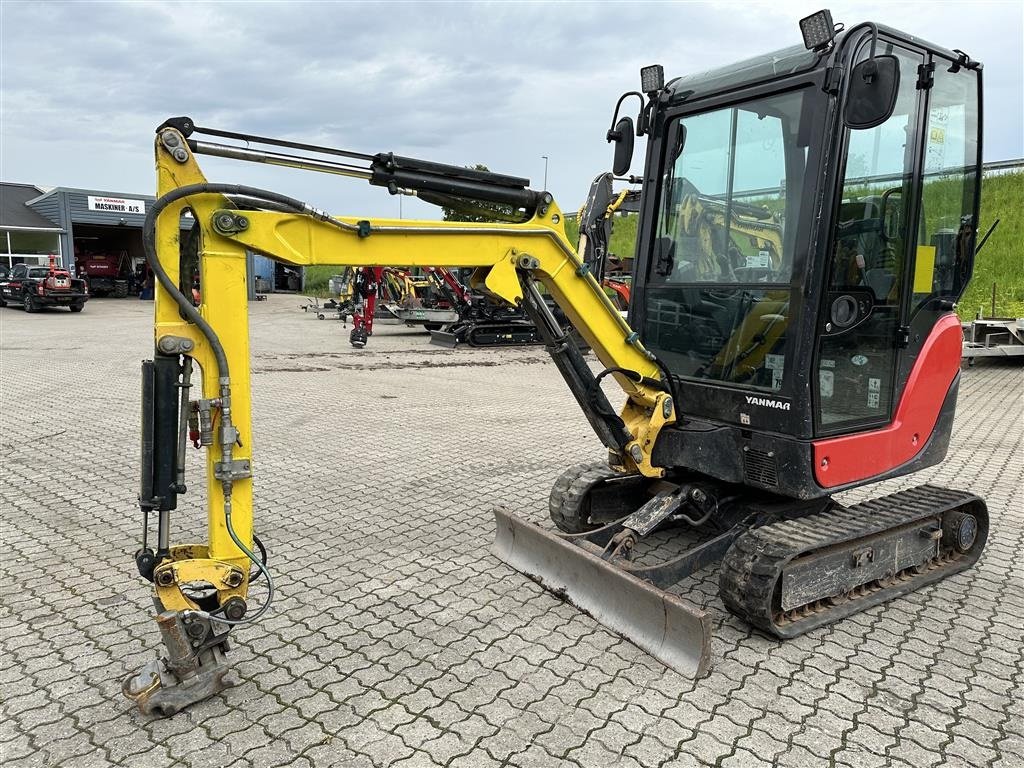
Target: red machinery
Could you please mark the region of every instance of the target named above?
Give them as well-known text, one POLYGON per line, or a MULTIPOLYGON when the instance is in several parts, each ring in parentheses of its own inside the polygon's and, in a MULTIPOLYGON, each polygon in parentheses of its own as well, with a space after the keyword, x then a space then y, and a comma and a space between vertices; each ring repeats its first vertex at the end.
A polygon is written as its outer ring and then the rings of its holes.
POLYGON ((132 274, 127 252, 123 251, 117 254, 107 252, 91 253, 75 247, 75 263, 77 274, 88 281, 92 294, 101 296, 112 295, 117 298, 123 298, 129 295, 130 278, 132 274))

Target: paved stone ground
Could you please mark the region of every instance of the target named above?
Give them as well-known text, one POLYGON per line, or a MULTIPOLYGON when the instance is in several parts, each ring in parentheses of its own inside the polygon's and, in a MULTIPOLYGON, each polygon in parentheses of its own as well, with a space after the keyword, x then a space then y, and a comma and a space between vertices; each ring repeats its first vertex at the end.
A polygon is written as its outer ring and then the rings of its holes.
MULTIPOLYGON (((381 326, 366 351, 352 351, 339 325, 298 312, 296 297, 277 297, 252 307, 258 531, 269 547, 281 594, 267 620, 235 632, 234 662, 245 684, 168 720, 142 718, 118 693, 122 675, 151 658, 159 644, 147 588, 129 556, 137 546, 138 361, 149 354, 151 305, 128 300, 92 301, 82 315, 1 310, 3 469, 0 566, 1 759, 6 766, 486 766, 839 765, 862 766, 1013 766, 1024 756, 1024 633, 1021 368, 993 363, 965 371, 954 443, 947 462, 913 479, 886 483, 885 492, 926 480, 968 488, 986 497, 993 517, 989 546, 978 567, 935 586, 784 644, 755 633, 723 611, 711 572, 697 579, 690 594, 708 609, 714 622, 713 672, 699 683, 683 679, 500 563, 489 552, 493 528, 489 508, 500 503, 536 520, 543 520, 549 486, 565 465, 601 458, 601 450, 542 350, 443 352, 405 328, 381 326)), ((203 540, 203 498, 190 493, 176 517, 178 543, 203 540)), ((190 471, 195 482, 201 457, 194 451, 190 471)))

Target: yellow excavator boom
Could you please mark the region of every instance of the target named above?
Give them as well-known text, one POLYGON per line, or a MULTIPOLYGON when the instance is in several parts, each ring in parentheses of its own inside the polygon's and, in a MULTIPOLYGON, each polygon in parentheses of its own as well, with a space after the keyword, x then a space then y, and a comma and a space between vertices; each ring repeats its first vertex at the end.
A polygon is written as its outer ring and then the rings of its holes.
MULTIPOLYGON (((675 405, 656 358, 648 353, 566 238, 561 210, 547 194, 525 222, 473 223, 334 217, 303 203, 248 188, 208 182, 196 161, 195 144, 175 127, 161 127, 155 143, 159 193, 144 234, 152 239, 149 260, 158 281, 155 297, 155 342, 157 365, 171 365, 171 386, 188 390, 187 376, 178 377, 178 359, 200 367, 202 396, 192 404, 193 417, 207 438, 208 540, 205 544, 170 546, 169 535, 170 503, 157 487, 142 491, 143 510, 160 510, 160 536, 156 552, 144 547, 137 556, 141 573, 153 579, 160 631, 170 654, 162 669, 156 661, 125 681, 124 692, 148 712, 171 713, 232 683, 219 650, 229 627, 258 618, 266 606, 252 613, 246 601, 252 563, 273 581, 253 551, 252 448, 246 253, 253 250, 291 265, 344 264, 351 266, 474 267, 473 286, 510 305, 525 304, 539 324, 547 324, 549 347, 562 347, 552 354, 599 436, 610 449, 610 463, 623 471, 655 478, 664 473, 651 459, 658 431, 675 420, 675 405), (198 249, 202 304, 192 308, 178 288, 192 275, 181 275, 180 217, 189 210, 199 230, 198 249), (542 284, 595 354, 605 372, 596 378, 548 311, 536 284, 542 284), (611 375, 625 393, 625 404, 617 418, 599 388, 602 375, 611 375), (199 602, 185 586, 199 582, 215 587, 216 596, 199 602), (265 211, 250 203, 262 195, 265 211), (201 660, 196 648, 213 655, 201 660)), ((185 423, 188 395, 174 401, 185 423)), ((150 374, 158 391, 162 375, 150 374)))

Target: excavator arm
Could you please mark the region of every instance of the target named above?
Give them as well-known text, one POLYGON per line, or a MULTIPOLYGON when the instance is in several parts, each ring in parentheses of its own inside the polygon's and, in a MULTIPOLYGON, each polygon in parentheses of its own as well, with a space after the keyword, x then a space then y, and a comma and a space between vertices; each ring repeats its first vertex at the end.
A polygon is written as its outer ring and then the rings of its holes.
MULTIPOLYGON (((252 487, 253 466, 247 302, 246 252, 256 251, 292 265, 345 264, 352 266, 474 267, 473 286, 510 305, 522 305, 537 325, 559 369, 600 439, 608 448, 612 467, 654 478, 664 474, 651 460, 659 430, 676 419, 669 375, 639 341, 565 237, 562 213, 549 194, 518 187, 515 179, 390 156, 345 155, 369 160, 370 172, 361 175, 346 165, 343 174, 439 202, 462 198, 506 204, 522 220, 480 223, 340 218, 283 195, 242 186, 207 182, 195 155, 205 153, 338 173, 336 164, 278 152, 265 153, 191 139, 193 131, 240 139, 241 135, 197 128, 182 117, 161 125, 155 142, 158 195, 143 232, 147 258, 156 278, 154 359, 143 364, 143 463, 140 502, 143 512, 143 545, 135 557, 141 574, 153 582, 157 620, 168 654, 125 679, 123 691, 145 711, 171 714, 234 683, 223 655, 231 627, 258 619, 272 601, 273 577, 254 550, 252 487), (184 490, 184 441, 188 434, 206 450, 208 542, 194 545, 171 545, 171 514, 184 490), (196 308, 182 292, 180 219, 188 210, 199 231, 198 259, 203 300, 196 308), (605 368, 596 375, 553 317, 536 286, 542 283, 605 368), (627 396, 621 412, 616 414, 599 386, 606 374, 612 376, 627 396), (247 602, 250 576, 263 574, 270 590, 262 605, 252 610, 247 602), (190 398, 193 363, 201 369, 201 397, 190 398), (150 516, 158 516, 156 549, 149 545, 150 516)), ((270 140, 264 142, 321 153, 338 151, 270 140)))

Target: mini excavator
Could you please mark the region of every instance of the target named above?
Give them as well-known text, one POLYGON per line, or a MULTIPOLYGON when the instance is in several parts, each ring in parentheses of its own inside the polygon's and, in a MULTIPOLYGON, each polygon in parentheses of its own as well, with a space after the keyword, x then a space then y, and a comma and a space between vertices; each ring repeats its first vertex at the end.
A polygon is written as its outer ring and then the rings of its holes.
MULTIPOLYGON (((463 285, 454 279, 450 270, 441 268, 434 274, 444 275, 451 301, 458 310, 459 316, 458 320, 441 328, 428 328, 431 333, 431 344, 452 349, 464 344, 473 347, 494 347, 530 345, 544 343, 539 331, 520 306, 514 307, 494 299, 488 295, 463 285)), ((563 320, 560 313, 556 311, 556 316, 563 320)))
POLYGON ((949 444, 960 377, 961 329, 953 309, 973 273, 980 193, 981 65, 967 55, 873 23, 841 28, 826 10, 801 20, 804 44, 728 67, 666 82, 660 65, 641 70, 642 87, 619 98, 607 138, 614 146, 613 174, 598 177, 583 214, 578 249, 566 239, 561 211, 548 192, 532 190, 527 179, 385 154, 372 155, 197 126, 188 118, 171 118, 156 130, 157 201, 148 211, 144 233, 146 256, 157 281, 154 358, 142 364, 142 541, 135 563, 152 586, 166 655, 125 678, 122 690, 146 713, 171 714, 234 683, 225 655, 230 630, 264 615, 274 594, 265 550, 253 533, 250 377, 246 293, 246 250, 261 252, 286 263, 473 267, 472 287, 529 315, 579 406, 608 452, 608 463, 569 468, 553 485, 549 508, 557 533, 496 509, 496 555, 684 675, 701 676, 709 664, 709 619, 670 587, 697 570, 718 562, 719 592, 726 609, 769 635, 788 639, 952 575, 976 562, 989 534, 986 504, 970 492, 923 485, 848 507, 835 494, 940 463, 949 444), (204 154, 347 176, 437 204, 487 200, 513 212, 501 221, 476 223, 340 218, 285 194, 206 180, 196 160, 204 154), (603 247, 614 179, 628 176, 636 136, 647 136, 628 321, 616 310, 591 268, 603 247), (207 450, 208 542, 172 545, 170 519, 185 488, 182 454, 189 437, 207 450), (642 539, 670 524, 701 533, 701 541, 668 561, 643 565, 635 556, 642 539), (190 300, 178 224, 185 209, 193 213, 204 298, 198 308, 190 300), (596 372, 553 316, 537 284, 558 305, 599 361, 596 372), (614 410, 601 383, 618 385, 625 405, 614 410), (249 586, 261 576, 267 595, 250 603, 249 586), (618 115, 632 98, 639 102, 637 117, 618 115))
MULTIPOLYGON (((437 322, 441 317, 440 313, 425 318, 434 321, 422 323, 431 335, 431 344, 452 349, 462 344, 474 347, 496 347, 530 345, 542 343, 542 339, 536 327, 520 307, 514 307, 464 285, 450 268, 442 267, 428 267, 422 270, 428 288, 427 292, 436 307, 444 307, 456 319, 437 322)), ((416 316, 417 297, 410 294, 413 303, 403 312, 397 312, 399 319, 416 316)), ((553 306, 557 317, 562 314, 553 306)))
POLYGON ((432 306, 426 310, 419 294, 428 291, 434 285, 433 276, 413 276, 408 270, 395 267, 362 266, 354 268, 346 268, 346 275, 351 275, 351 290, 353 298, 353 327, 348 339, 354 348, 364 348, 373 332, 374 320, 378 311, 416 325, 413 319, 416 314, 423 314, 427 311, 445 316, 455 316, 452 306, 443 298, 440 306, 432 306))

